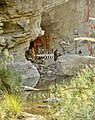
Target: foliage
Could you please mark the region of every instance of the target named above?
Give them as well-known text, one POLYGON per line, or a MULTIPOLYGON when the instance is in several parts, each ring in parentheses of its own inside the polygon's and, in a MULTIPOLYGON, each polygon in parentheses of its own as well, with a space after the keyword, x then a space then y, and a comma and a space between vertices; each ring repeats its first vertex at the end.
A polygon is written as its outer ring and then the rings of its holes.
POLYGON ((12 69, 7 67, 8 68, 2 67, 4 68, 0 69, 0 89, 4 91, 4 90, 10 92, 16 92, 14 93, 20 92, 20 89, 22 84, 22 80, 20 76, 16 71, 12 69))
POLYGON ((0 17, 0 89, 5 90, 9 91, 7 92, 12 91, 10 92, 15 91, 17 92, 19 90, 21 83, 21 78, 14 70, 7 67, 7 64, 8 62, 13 60, 13 56, 9 54, 8 48, 6 47, 8 47, 4 37, 2 36, 3 30, 3 25, 4 25, 2 21, 2 17, 0 17))
POLYGON ((53 119, 62 120, 94 120, 95 118, 95 69, 91 69, 87 68, 84 70, 75 77, 66 85, 58 85, 55 93, 55 89, 51 89, 52 91, 52 97, 56 97, 61 98, 61 102, 55 103, 51 110, 51 115, 53 119))
POLYGON ((3 119, 4 117, 4 113, 3 113, 0 105, 0 120, 5 120, 3 119))
POLYGON ((4 100, 3 99, 0 103, 1 109, 3 112, 4 114, 5 112, 5 116, 8 117, 14 117, 12 116, 16 117, 17 114, 21 112, 22 112, 24 103, 20 96, 19 95, 7 94, 6 92, 4 100))

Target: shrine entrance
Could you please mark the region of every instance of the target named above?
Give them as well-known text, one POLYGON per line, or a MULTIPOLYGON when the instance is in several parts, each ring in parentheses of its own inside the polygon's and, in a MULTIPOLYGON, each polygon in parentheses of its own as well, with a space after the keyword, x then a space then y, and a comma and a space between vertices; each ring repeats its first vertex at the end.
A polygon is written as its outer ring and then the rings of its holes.
POLYGON ((30 42, 29 50, 28 51, 30 52, 26 52, 29 54, 25 56, 28 56, 30 61, 31 59, 34 63, 35 60, 35 62, 40 59, 47 58, 53 58, 54 54, 53 56, 53 51, 51 51, 50 44, 50 37, 49 33, 45 33, 45 35, 44 36, 40 36, 36 39, 35 40, 30 42))
POLYGON ((47 33, 43 36, 39 36, 38 38, 31 42, 30 43, 29 49, 30 49, 34 48, 35 54, 44 54, 49 53, 50 49, 50 37, 49 33, 47 33))

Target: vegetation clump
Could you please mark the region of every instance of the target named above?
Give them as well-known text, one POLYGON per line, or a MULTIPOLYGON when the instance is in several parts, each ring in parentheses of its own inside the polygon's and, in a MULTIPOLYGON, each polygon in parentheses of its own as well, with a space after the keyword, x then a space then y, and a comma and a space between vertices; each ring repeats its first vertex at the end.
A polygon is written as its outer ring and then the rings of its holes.
POLYGON ((7 67, 7 69, 3 67, 4 68, 0 69, 0 89, 4 91, 7 91, 12 93, 13 92, 20 92, 20 90, 22 83, 22 79, 20 75, 14 70, 10 68, 7 67))
POLYGON ((22 90, 21 92, 21 87, 23 83, 22 84, 22 79, 20 75, 13 69, 8 67, 7 62, 8 64, 8 62, 13 60, 13 56, 9 54, 8 47, 7 49, 7 44, 3 36, 2 37, 3 29, 3 25, 4 25, 2 21, 2 17, 0 17, 0 100, 1 98, 0 103, 0 120, 7 120, 12 117, 16 115, 20 112, 22 111, 23 107, 23 100, 21 96, 22 90))
POLYGON ((24 104, 23 99, 22 101, 21 96, 18 95, 8 94, 6 92, 4 100, 1 101, 0 104, 1 109, 5 115, 4 114, 4 118, 8 119, 11 118, 16 118, 17 115, 21 112, 22 112, 24 104))
POLYGON ((80 73, 70 81, 71 82, 65 85, 59 85, 57 86, 57 90, 53 89, 51 89, 52 91, 51 97, 56 97, 61 98, 61 102, 57 103, 55 103, 50 111, 50 118, 60 120, 94 120, 95 118, 95 69, 89 69, 88 67, 80 73))

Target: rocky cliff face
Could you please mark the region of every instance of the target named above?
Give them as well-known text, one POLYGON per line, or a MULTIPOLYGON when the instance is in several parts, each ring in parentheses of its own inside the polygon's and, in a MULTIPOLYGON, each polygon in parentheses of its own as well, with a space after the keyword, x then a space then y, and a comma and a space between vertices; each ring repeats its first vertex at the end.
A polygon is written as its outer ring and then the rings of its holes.
POLYGON ((41 23, 42 7, 42 0, 37 1, 35 0, 0 0, 0 13, 3 19, 4 25, 4 35, 8 45, 8 47, 11 51, 14 56, 16 55, 16 59, 19 54, 21 57, 29 45, 29 43, 30 41, 35 39, 40 34, 42 29, 41 29, 40 25, 41 23))
MULTIPOLYGON (((87 0, 83 1, 83 0, 41 0, 0 0, 0 15, 3 19, 4 25, 4 35, 6 40, 8 44, 8 47, 14 56, 16 55, 16 59, 18 55, 23 56, 23 54, 29 45, 29 42, 33 40, 39 36, 41 34, 42 30, 42 29, 49 32, 51 36, 51 41, 53 37, 54 38, 63 40, 61 39, 63 39, 71 41, 74 37, 73 33, 76 28, 81 36, 85 32, 84 21, 86 20, 87 12, 87 0)), ((93 0, 91 2, 91 13, 93 17, 95 7, 94 9, 95 1, 93 0)))
POLYGON ((34 79, 33 77, 38 77, 40 76, 37 70, 31 63, 26 61, 25 56, 25 52, 26 50, 29 46, 30 41, 35 39, 40 33, 41 35, 42 30, 40 26, 41 22, 42 8, 42 0, 37 0, 39 1, 33 0, 0 0, 0 18, 1 16, 3 23, 4 21, 4 31, 3 35, 5 38, 7 46, 10 52, 14 57, 14 62, 12 66, 13 67, 22 75, 24 82, 25 83, 29 83, 30 79, 32 83, 33 82, 35 82, 31 85, 35 85, 37 83, 38 79, 34 81, 33 81, 34 79), (33 80, 31 79, 33 78, 33 80))
MULTIPOLYGON (((79 34, 80 35, 84 35, 88 32, 86 31, 88 28, 87 23, 84 23, 85 19, 86 21, 87 13, 87 0, 0 0, 0 16, 2 17, 4 24, 4 31, 3 36, 4 36, 6 40, 6 44, 8 44, 9 51, 12 53, 16 61, 23 60, 25 60, 25 56, 24 55, 26 50, 29 46, 30 41, 32 41, 37 38, 37 37, 43 33, 42 30, 44 30, 50 33, 51 40, 52 42, 54 38, 55 39, 57 40, 56 46, 57 44, 57 43, 63 40, 73 42, 73 38, 75 37, 73 34, 74 30, 77 30, 79 34)), ((93 0, 91 0, 91 11, 92 17, 94 17, 94 13, 95 7, 94 9, 95 1, 93 0)))
MULTIPOLYGON (((54 38, 57 40, 59 39, 60 40, 70 41, 70 43, 72 43, 75 36, 73 35, 75 30, 77 30, 79 36, 86 36, 87 34, 88 29, 89 31, 89 27, 87 23, 85 22, 87 17, 88 11, 88 3, 87 1, 89 0, 68 0, 64 2, 64 0, 58 0, 60 1, 56 1, 54 5, 50 5, 52 4, 48 2, 48 4, 47 6, 47 2, 43 1, 46 2, 43 4, 47 7, 44 7, 44 10, 42 16, 42 20, 41 25, 44 30, 49 31, 51 35, 51 39, 54 38)), ((95 8, 94 9, 95 1, 93 0, 91 0, 91 14, 93 18, 94 14, 93 12, 95 8)), ((71 47, 73 47, 72 45, 71 47)))

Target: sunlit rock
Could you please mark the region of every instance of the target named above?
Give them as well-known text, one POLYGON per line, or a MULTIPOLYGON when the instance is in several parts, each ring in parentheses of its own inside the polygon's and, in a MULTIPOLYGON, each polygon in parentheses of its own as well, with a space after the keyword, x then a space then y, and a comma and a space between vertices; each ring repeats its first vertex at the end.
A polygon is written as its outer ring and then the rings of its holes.
POLYGON ((18 115, 18 119, 21 120, 45 120, 45 118, 43 116, 39 115, 35 115, 24 112, 22 112, 18 115))
POLYGON ((58 59, 56 63, 57 75, 68 76, 76 75, 78 71, 79 71, 86 67, 87 66, 94 65, 94 57, 88 56, 74 55, 66 55, 58 57, 58 59))

